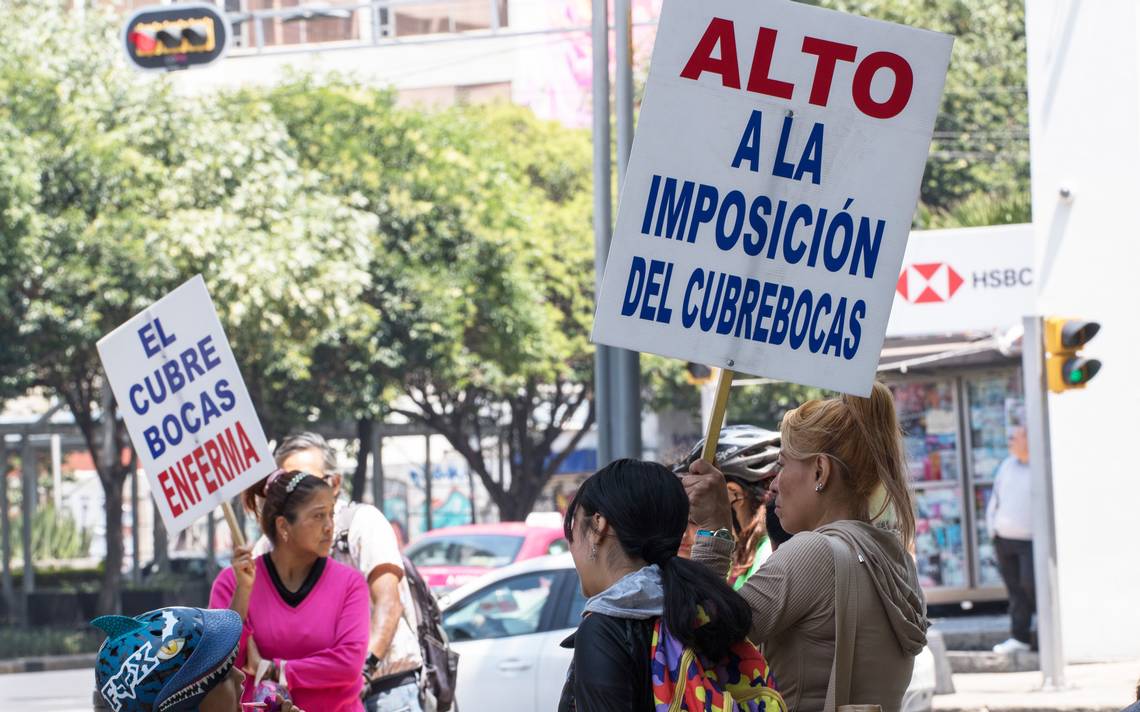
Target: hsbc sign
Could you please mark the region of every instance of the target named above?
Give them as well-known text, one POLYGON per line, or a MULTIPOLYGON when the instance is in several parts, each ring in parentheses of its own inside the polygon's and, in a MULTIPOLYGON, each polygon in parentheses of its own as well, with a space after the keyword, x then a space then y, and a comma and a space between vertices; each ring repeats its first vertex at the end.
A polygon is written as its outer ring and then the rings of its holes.
POLYGON ((1033 258, 1032 229, 1028 224, 990 227, 915 232, 911 234, 903 264, 896 286, 894 303, 887 332, 887 336, 916 336, 1003 329, 1013 325, 1032 310, 1034 295, 1032 262, 1033 258))

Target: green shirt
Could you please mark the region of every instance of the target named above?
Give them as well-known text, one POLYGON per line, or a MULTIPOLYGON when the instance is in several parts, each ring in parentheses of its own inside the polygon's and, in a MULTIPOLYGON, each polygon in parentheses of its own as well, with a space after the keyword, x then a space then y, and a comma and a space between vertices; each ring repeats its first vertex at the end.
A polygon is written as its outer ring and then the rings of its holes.
POLYGON ((739 591, 744 585, 755 573, 759 567, 772 553, 771 542, 766 535, 762 537, 757 548, 757 552, 752 565, 748 571, 738 577, 732 585, 734 591, 739 591))

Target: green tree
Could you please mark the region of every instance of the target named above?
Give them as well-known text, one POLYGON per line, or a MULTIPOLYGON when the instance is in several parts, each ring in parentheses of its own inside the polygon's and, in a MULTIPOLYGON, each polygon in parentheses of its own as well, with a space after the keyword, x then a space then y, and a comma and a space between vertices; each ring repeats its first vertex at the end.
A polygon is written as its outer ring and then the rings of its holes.
POLYGON ((271 92, 270 99, 311 166, 329 176, 340 192, 358 196, 379 221, 371 264, 372 282, 367 299, 379 316, 376 330, 346 344, 352 355, 352 381, 367 372, 364 393, 373 398, 387 381, 399 383, 401 396, 391 409, 444 435, 481 479, 505 519, 519 518, 529 512, 543 485, 572 450, 593 419, 590 379, 592 353, 586 336, 592 312, 593 277, 589 194, 590 154, 587 134, 535 119, 527 110, 507 106, 462 107, 436 113, 397 109, 393 95, 345 81, 318 82, 302 77, 271 92), (507 436, 512 477, 499 481, 484 451, 494 437, 507 436), (577 431, 568 446, 556 450, 555 442, 568 428, 577 431))
MULTIPOLYGON (((957 204, 979 193, 1014 201, 1029 193, 1029 164, 1026 37, 1024 23, 1024 3, 1019 0, 980 3, 967 0, 801 0, 813 5, 948 33, 956 38, 921 192, 922 216, 952 211, 957 204)), ((1018 214, 998 212, 992 218, 1022 217, 1018 214)))
POLYGON ((99 607, 108 612, 118 608, 122 560, 122 495, 129 439, 113 401, 105 412, 99 401, 104 378, 95 346, 97 340, 197 271, 204 272, 259 410, 271 435, 315 409, 311 352, 353 320, 369 318, 352 303, 367 282, 367 272, 353 268, 366 253, 376 218, 320 190, 321 177, 299 168, 291 141, 264 104, 234 112, 189 104, 173 95, 166 80, 144 79, 124 66, 113 21, 93 14, 82 24, 60 7, 19 4, 0 8, 0 136, 4 137, 0 173, 2 267, 0 329, 17 337, 0 346, 7 382, 48 388, 67 404, 91 451, 106 497, 107 560, 99 607), (111 423, 110 449, 104 447, 100 424, 111 423))

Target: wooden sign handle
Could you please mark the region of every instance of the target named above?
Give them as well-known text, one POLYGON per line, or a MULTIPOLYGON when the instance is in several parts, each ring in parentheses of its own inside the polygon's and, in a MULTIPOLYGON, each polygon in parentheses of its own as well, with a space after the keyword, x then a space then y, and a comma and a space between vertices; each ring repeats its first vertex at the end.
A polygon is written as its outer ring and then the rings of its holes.
POLYGON ((226 501, 221 505, 225 518, 230 530, 231 536, 235 546, 244 546, 246 541, 243 533, 239 527, 236 516, 230 502, 226 501))
POLYGON ((715 464, 715 457, 721 429, 724 421, 730 389, 734 375, 734 371, 730 369, 719 369, 715 398, 706 434, 702 455, 702 459, 711 464, 715 464))

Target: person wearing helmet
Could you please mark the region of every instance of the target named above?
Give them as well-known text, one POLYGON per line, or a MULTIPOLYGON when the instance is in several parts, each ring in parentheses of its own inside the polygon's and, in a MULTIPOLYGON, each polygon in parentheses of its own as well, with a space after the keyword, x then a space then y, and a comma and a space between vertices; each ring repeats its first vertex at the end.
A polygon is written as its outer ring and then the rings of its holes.
MULTIPOLYGON (((729 579, 735 590, 739 590, 772 552, 766 526, 766 505, 768 485, 775 474, 775 464, 779 456, 780 440, 779 433, 748 425, 734 425, 722 428, 717 444, 715 465, 724 474, 732 509, 733 534, 736 542, 729 579)), ((691 463, 700 458, 705 444, 705 439, 701 439, 683 461, 674 467, 674 473, 681 475, 687 474, 691 463)), ((695 535, 694 531, 684 542, 690 551, 695 535)))
MULTIPOLYGON (((109 634, 98 652, 95 671, 96 684, 100 699, 95 709, 118 712, 239 712, 244 675, 235 665, 243 623, 235 611, 172 607, 152 611, 133 618, 113 615, 96 618, 91 624, 109 634)), ((261 706, 287 712, 303 712, 279 696, 275 704, 261 706)))

